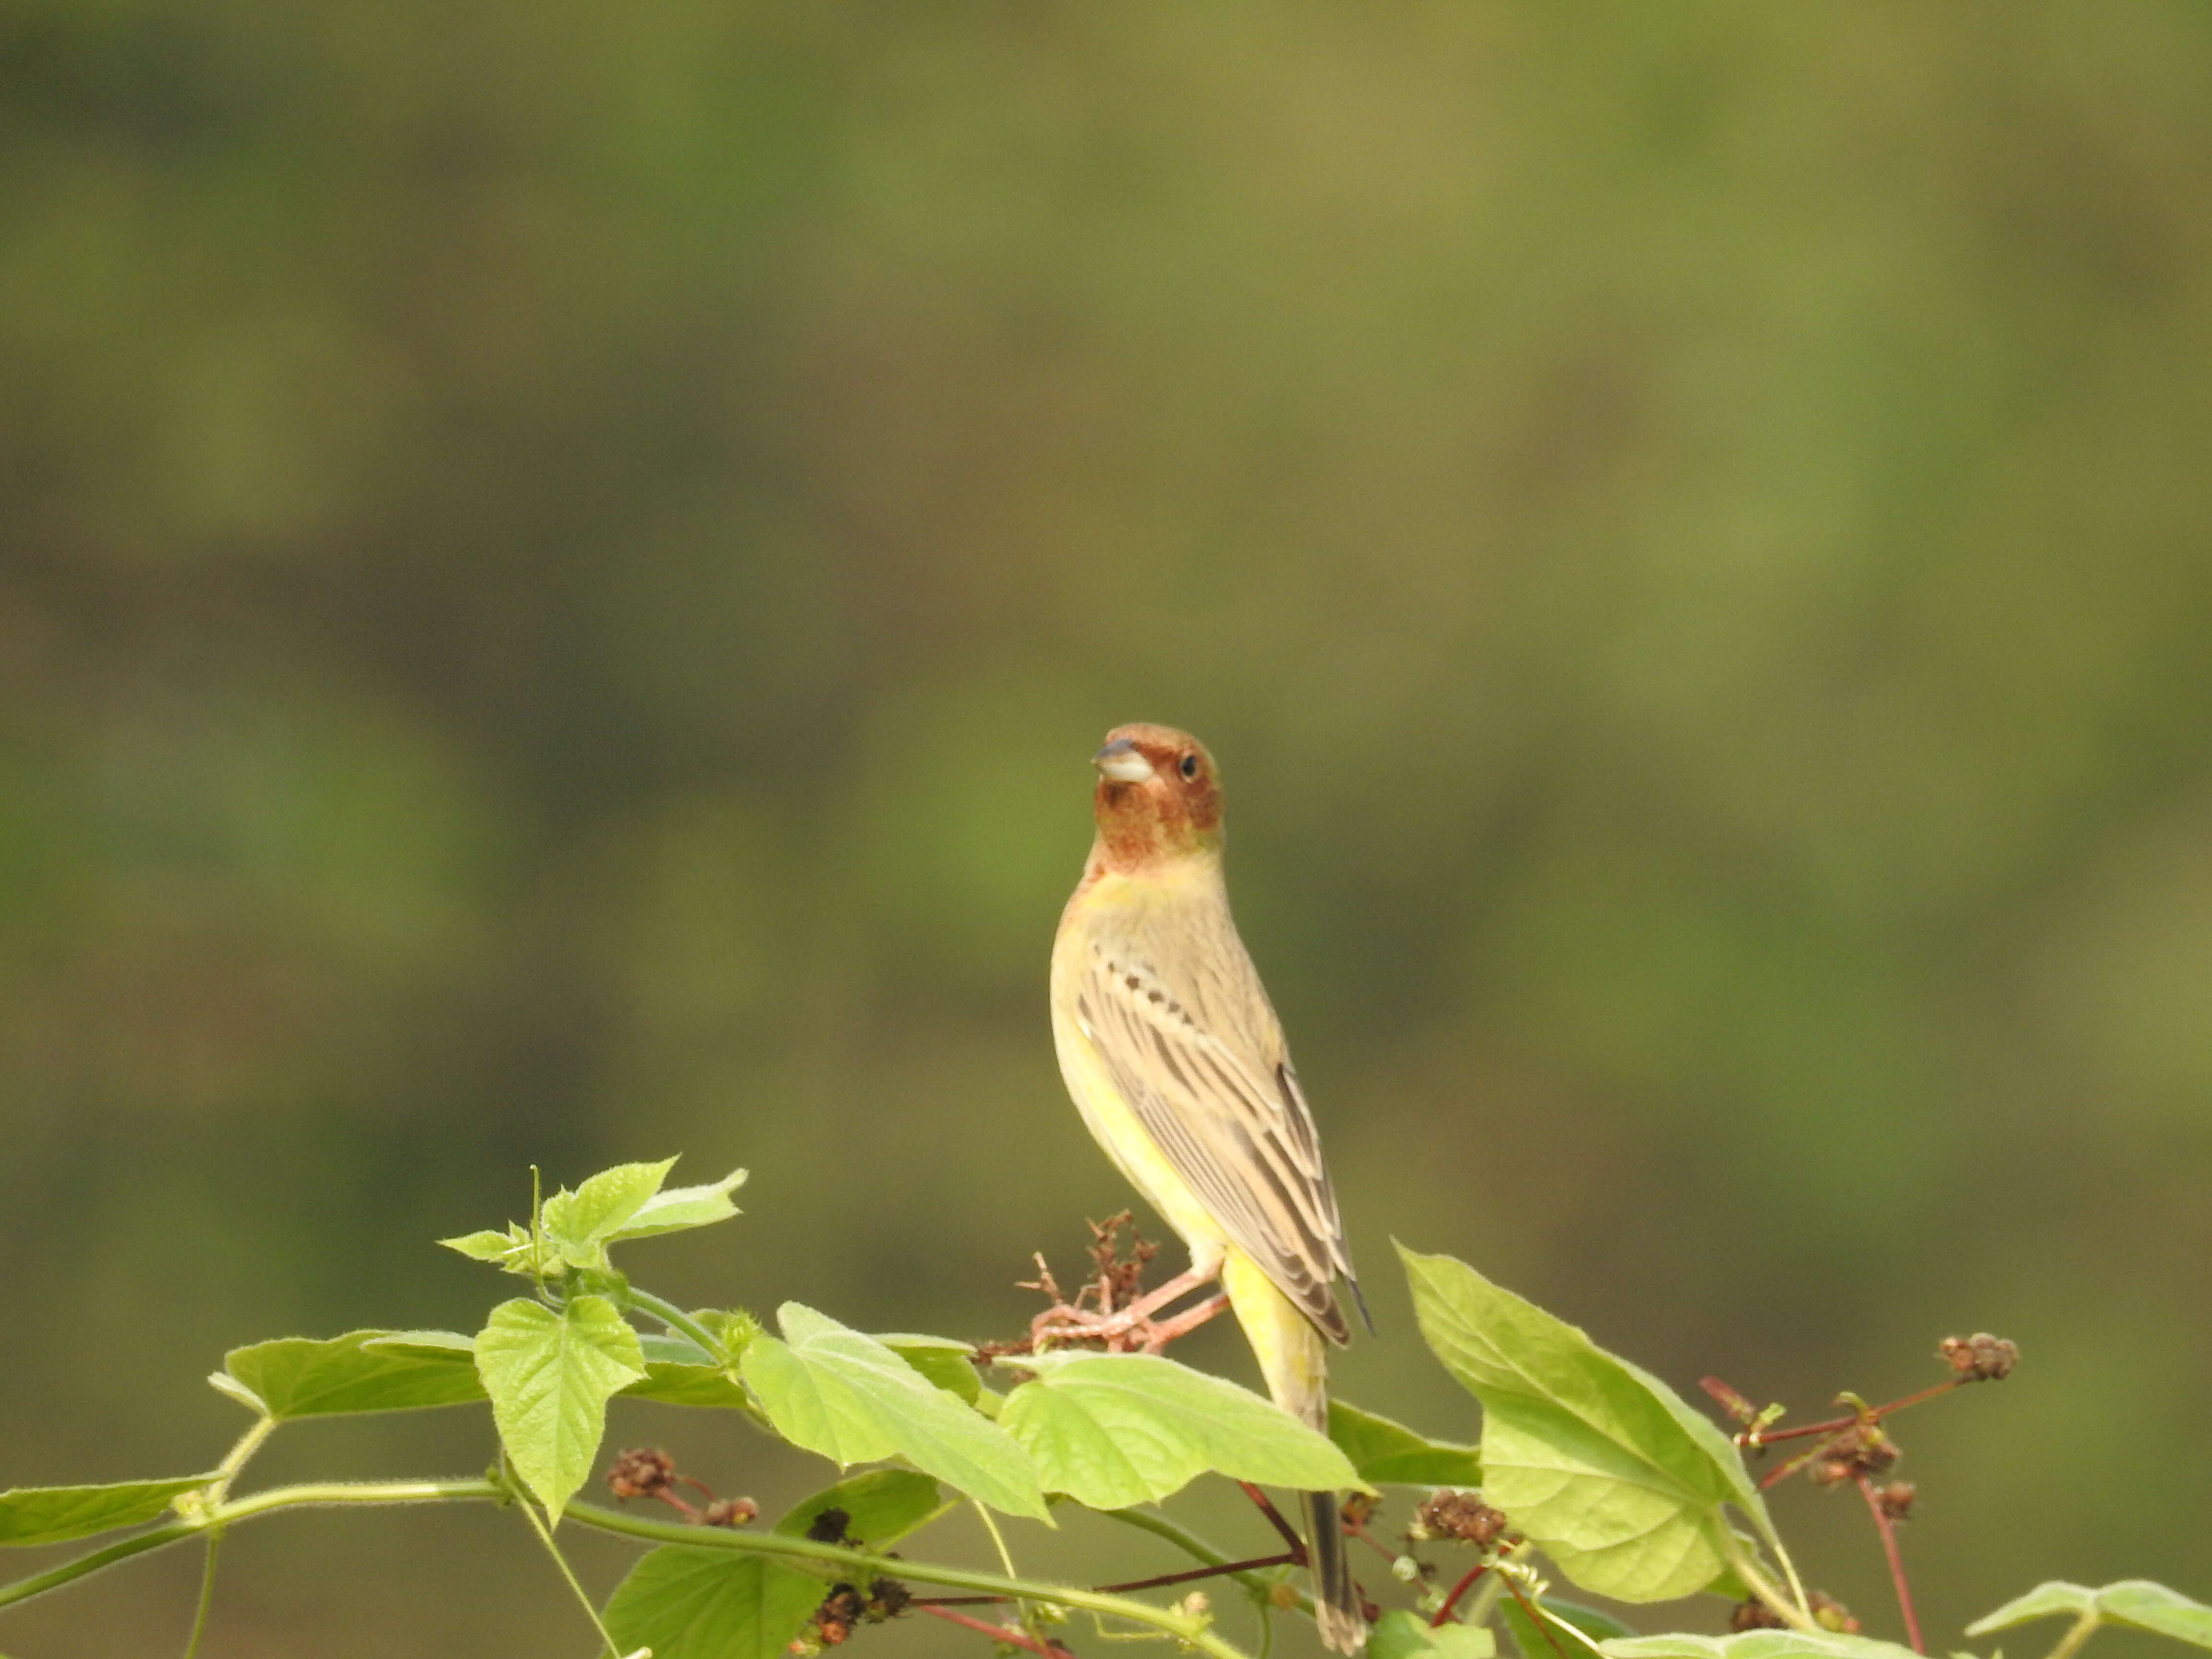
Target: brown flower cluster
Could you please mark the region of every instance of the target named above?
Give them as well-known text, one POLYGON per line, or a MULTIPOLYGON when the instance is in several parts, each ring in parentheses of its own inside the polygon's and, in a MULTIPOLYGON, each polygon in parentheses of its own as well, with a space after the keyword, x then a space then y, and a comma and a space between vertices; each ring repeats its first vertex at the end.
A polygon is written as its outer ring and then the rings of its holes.
POLYGON ((1485 1504, 1476 1493, 1442 1489, 1434 1493, 1419 1508, 1408 1534, 1416 1540, 1453 1540, 1486 1547, 1505 1532, 1509 1520, 1503 1512, 1485 1504))
POLYGON ((718 1498, 703 1483, 678 1473, 670 1455, 658 1448, 633 1448, 619 1454, 605 1477, 611 1491, 617 1499, 655 1498, 677 1510, 687 1523, 733 1528, 744 1525, 758 1517, 757 1505, 749 1498, 718 1498), (694 1488, 707 1500, 703 1506, 692 1504, 674 1490, 679 1481, 694 1488))
POLYGON ((1948 1336, 1940 1343, 1938 1352, 1962 1381, 2000 1380, 2008 1376, 2019 1362, 2018 1345, 1984 1332, 1969 1337, 1948 1336))

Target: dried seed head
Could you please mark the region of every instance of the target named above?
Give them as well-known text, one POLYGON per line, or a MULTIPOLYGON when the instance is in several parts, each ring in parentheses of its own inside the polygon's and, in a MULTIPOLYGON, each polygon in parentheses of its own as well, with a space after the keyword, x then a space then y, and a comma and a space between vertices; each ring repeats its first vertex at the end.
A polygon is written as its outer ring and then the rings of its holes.
POLYGON ((1742 1632, 1754 1630, 1786 1628, 1786 1623, 1778 1613, 1754 1596, 1735 1604, 1730 1614, 1729 1627, 1732 1632, 1742 1632))
POLYGON ((1894 1481, 1879 1489, 1875 1494, 1877 1503, 1885 1516, 1894 1523, 1909 1520, 1917 1492, 1916 1485, 1908 1481, 1894 1481))
POLYGON ((1340 1516, 1344 1528, 1348 1531, 1364 1528, 1373 1517, 1380 1502, 1374 1495, 1354 1492, 1342 1499, 1340 1508, 1340 1516))
POLYGON ((1477 1494, 1445 1489, 1433 1493, 1417 1512, 1409 1534, 1416 1540, 1454 1540, 1486 1547, 1505 1531, 1509 1522, 1504 1513, 1485 1504, 1477 1494))
POLYGON ((704 1524, 733 1528, 746 1524, 757 1518, 759 1511, 757 1504, 749 1498, 740 1497, 732 1498, 714 1500, 707 1506, 701 1517, 704 1524))
POLYGON ((1946 1337, 1939 1346, 1939 1353, 1962 1381, 1999 1380, 2008 1376, 2018 1363, 2019 1352, 2016 1344, 1985 1333, 1978 1333, 1970 1337, 1946 1337))
POLYGON ((1835 1437, 1822 1449, 1821 1455, 1808 1465, 1808 1476, 1815 1485, 1828 1486, 1881 1474, 1897 1462, 1903 1453, 1876 1423, 1866 1421, 1835 1437))
POLYGON ((675 1476, 675 1465, 667 1453, 658 1449, 639 1448, 622 1452, 610 1468, 605 1478, 610 1489, 618 1499, 658 1497, 668 1490, 675 1476))
POLYGON ((816 1610, 814 1620, 821 1643, 830 1646, 841 1644, 850 1636, 852 1626, 866 1614, 866 1605, 852 1584, 842 1583, 836 1584, 816 1610))

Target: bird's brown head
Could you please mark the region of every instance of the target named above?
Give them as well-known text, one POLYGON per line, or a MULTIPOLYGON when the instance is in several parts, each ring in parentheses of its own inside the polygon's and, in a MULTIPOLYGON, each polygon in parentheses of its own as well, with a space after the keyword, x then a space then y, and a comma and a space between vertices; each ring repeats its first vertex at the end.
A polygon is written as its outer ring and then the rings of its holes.
POLYGON ((1093 802, 1098 834, 1097 854, 1109 868, 1127 872, 1174 857, 1218 849, 1221 837, 1222 808, 1218 772, 1211 755, 1196 738, 1173 727, 1139 723, 1114 728, 1092 761, 1100 775, 1093 802))

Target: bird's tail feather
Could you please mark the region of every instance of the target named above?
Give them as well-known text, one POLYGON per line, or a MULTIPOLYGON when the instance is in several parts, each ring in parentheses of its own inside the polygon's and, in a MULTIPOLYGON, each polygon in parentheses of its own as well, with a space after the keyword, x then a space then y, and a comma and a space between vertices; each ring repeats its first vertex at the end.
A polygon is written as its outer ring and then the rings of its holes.
MULTIPOLYGON (((1286 1411, 1324 1433, 1327 1426, 1326 1348, 1323 1338, 1305 1314, 1279 1291, 1241 1251, 1231 1249, 1223 1265, 1222 1282, 1258 1358, 1272 1398, 1286 1411)), ((1340 1654, 1357 1653, 1368 1632, 1352 1574, 1336 1496, 1332 1493, 1301 1494, 1319 1632, 1327 1647, 1340 1654)))
POLYGON ((1367 1628, 1353 1581, 1336 1498, 1333 1493, 1303 1494, 1305 1525, 1315 1594, 1316 1621, 1322 1641, 1331 1650, 1344 1654, 1356 1653, 1367 1635, 1367 1628))

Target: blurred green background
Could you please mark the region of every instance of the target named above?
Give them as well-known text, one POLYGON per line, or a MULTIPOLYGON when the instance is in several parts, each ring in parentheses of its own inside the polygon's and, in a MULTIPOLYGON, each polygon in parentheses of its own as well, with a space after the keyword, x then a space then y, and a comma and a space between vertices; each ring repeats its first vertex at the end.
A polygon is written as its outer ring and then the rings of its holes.
MULTIPOLYGON (((751 1168, 743 1221, 631 1250, 646 1280, 699 1303, 809 1301, 865 1327, 1006 1334, 1034 1305, 1012 1282, 1126 1198, 1061 1095, 1042 1004, 1050 933, 1087 844, 1088 754, 1111 723, 1158 719, 1203 733, 1230 781, 1232 890, 1315 1099, 1382 1330, 1340 1363, 1347 1397, 1463 1436, 1475 1413, 1419 1348, 1389 1241, 1461 1254, 1686 1389, 1705 1370, 1809 1413, 1846 1385, 1882 1398, 1936 1379, 1939 1336, 1987 1328, 2027 1352, 2017 1376, 1903 1424, 1923 1510, 1905 1536, 1934 1642, 2039 1578, 2153 1575, 2212 1597, 2212 13, 2196 4, 921 5, 25 0, 0 14, 0 1485, 204 1468, 240 1422, 199 1380, 234 1343, 371 1324, 469 1325, 501 1286, 428 1241, 523 1212, 528 1181, 681 1150, 680 1180, 751 1168)), ((272 1522, 232 1540, 210 1656, 586 1653, 588 1632, 513 1517, 465 1513, 272 1522)), ((173 1555, 0 1619, 0 1644, 30 1656, 180 1648, 198 1564, 173 1555)), ((464 1412, 287 1431, 267 1472, 441 1473, 482 1467, 488 1425, 464 1412)), ((793 1498, 828 1473, 708 1415, 627 1407, 616 1436, 665 1442, 723 1490, 793 1498)), ((1855 1498, 1790 1489, 1778 1501, 1814 1577, 1893 1636, 1879 1553, 1855 1498)), ((869 1651, 971 1652, 972 1638, 909 1627, 859 1637, 869 1651)), ((1106 1559, 1024 1528, 1025 1566, 1106 1559)), ((1234 1340, 1210 1332, 1189 1356, 1246 1375, 1234 1340)), ((1198 1506, 1208 1526, 1264 1548, 1249 1515, 1198 1506)), ((603 1586, 628 1553, 586 1538, 577 1553, 603 1586)))

